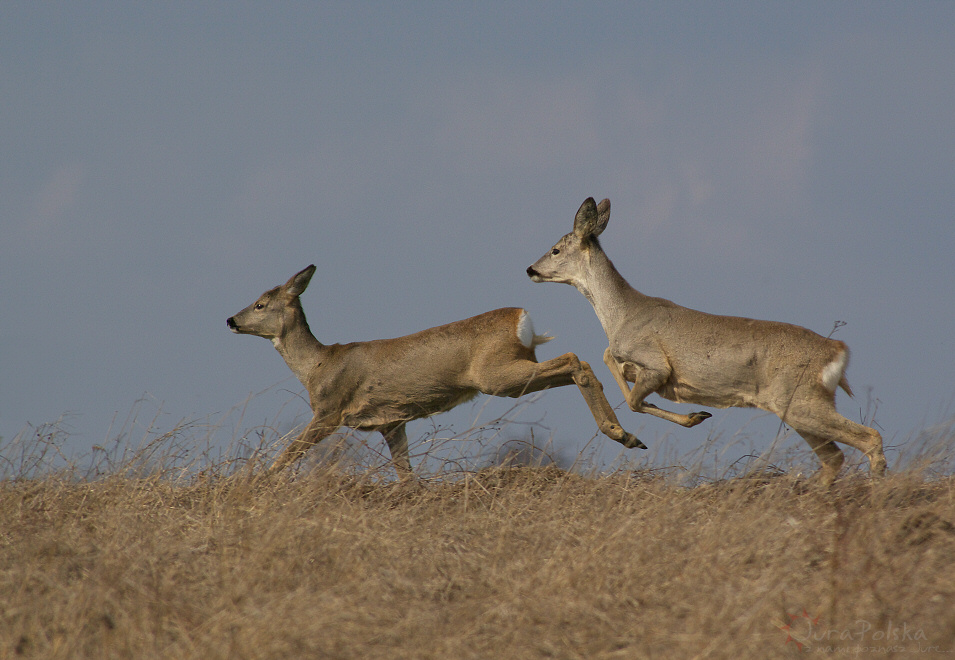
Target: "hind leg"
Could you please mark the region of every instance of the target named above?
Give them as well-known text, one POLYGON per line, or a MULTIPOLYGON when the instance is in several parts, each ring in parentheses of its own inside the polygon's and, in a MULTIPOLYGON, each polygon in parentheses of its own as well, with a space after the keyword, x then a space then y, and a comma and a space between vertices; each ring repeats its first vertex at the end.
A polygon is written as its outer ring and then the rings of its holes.
POLYGON ((810 446, 820 461, 822 465, 818 473, 819 481, 826 487, 830 486, 835 480, 844 462, 844 454, 834 442, 806 433, 799 433, 810 446))
MULTIPOLYGON (((814 441, 825 440, 830 444, 836 442, 855 448, 864 453, 870 461, 870 473, 874 476, 883 476, 886 471, 886 462, 881 435, 875 430, 847 419, 836 411, 834 405, 827 401, 824 405, 817 405, 810 408, 797 411, 790 411, 784 419, 788 423, 811 445, 822 461, 823 456, 814 441)), ((820 450, 831 454, 831 450, 820 450)))
POLYGON ((486 362, 481 365, 474 384, 481 392, 496 396, 518 397, 522 395, 551 388, 576 384, 602 433, 629 448, 647 448, 638 438, 622 428, 612 408, 604 395, 602 386, 589 365, 571 352, 541 363, 525 359, 486 362))
POLYGON ((847 419, 833 410, 824 420, 825 424, 824 436, 859 450, 867 456, 870 462, 870 473, 874 476, 884 476, 886 469, 886 460, 884 455, 881 435, 875 430, 847 419))

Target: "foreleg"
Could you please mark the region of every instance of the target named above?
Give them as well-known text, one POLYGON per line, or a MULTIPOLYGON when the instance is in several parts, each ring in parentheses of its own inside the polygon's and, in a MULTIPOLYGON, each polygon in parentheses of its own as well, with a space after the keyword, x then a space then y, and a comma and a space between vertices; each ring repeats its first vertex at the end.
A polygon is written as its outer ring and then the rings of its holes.
POLYGON ((604 361, 610 370, 631 410, 635 412, 649 414, 689 428, 697 425, 712 416, 707 412, 703 411, 686 414, 680 414, 662 409, 652 404, 645 402, 645 397, 658 389, 666 380, 667 374, 649 374, 645 371, 639 388, 636 381, 632 389, 625 377, 621 363, 613 356, 609 346, 604 353, 604 361))
POLYGON ((334 432, 340 425, 329 425, 325 417, 320 418, 316 415, 301 434, 289 444, 269 468, 269 473, 274 474, 282 470, 292 463, 300 460, 310 448, 334 432))
POLYGON ((381 432, 389 448, 396 471, 400 477, 409 476, 413 474, 410 461, 406 431, 405 427, 406 423, 402 422, 391 426, 380 429, 381 432))

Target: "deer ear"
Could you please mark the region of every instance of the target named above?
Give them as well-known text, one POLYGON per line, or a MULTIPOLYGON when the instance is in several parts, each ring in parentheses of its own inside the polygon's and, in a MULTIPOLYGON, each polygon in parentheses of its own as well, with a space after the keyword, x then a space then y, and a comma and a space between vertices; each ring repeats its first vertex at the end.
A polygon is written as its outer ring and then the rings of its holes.
POLYGON ((609 200, 604 200, 601 204, 599 209, 592 196, 583 202, 576 215, 574 225, 574 232, 578 237, 583 238, 590 236, 598 236, 604 229, 609 218, 609 200))
POLYGON ((293 296, 298 296, 302 294, 307 287, 316 269, 316 265, 309 265, 309 266, 290 278, 288 282, 285 284, 285 288, 288 293, 293 296))
POLYGON ((594 233, 594 236, 599 236, 607 227, 607 223, 610 219, 610 199, 605 199, 597 205, 597 229, 594 233))
POLYGON ((598 215, 595 201, 592 197, 588 197, 581 205, 575 217, 574 226, 574 232, 578 237, 583 238, 591 234, 596 225, 598 215))

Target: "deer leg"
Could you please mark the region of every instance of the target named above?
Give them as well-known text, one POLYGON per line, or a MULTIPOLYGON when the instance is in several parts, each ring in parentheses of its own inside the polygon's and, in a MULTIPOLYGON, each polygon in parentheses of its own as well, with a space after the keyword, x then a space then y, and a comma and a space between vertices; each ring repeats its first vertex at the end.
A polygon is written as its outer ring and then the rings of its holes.
POLYGON ((602 433, 629 448, 647 448, 639 439, 622 428, 612 408, 604 395, 602 386, 587 363, 581 361, 571 352, 541 363, 530 360, 516 360, 501 364, 484 364, 481 369, 481 377, 476 385, 481 392, 497 396, 519 397, 524 394, 572 384, 577 385, 602 433))
POLYGON ((321 423, 316 415, 302 433, 284 449, 277 459, 273 462, 268 471, 272 474, 279 472, 292 463, 298 460, 313 446, 335 431, 338 427, 321 423))
POLYGON ((886 472, 886 460, 884 455, 882 438, 878 431, 847 419, 833 410, 826 418, 831 433, 829 437, 862 451, 868 458, 870 462, 870 473, 874 476, 884 476, 886 472))
POLYGON ((828 401, 820 401, 816 405, 802 406, 794 411, 792 405, 783 420, 788 423, 803 437, 813 445, 807 436, 813 436, 818 439, 824 439, 831 445, 834 441, 857 449, 865 454, 870 462, 870 473, 874 476, 884 476, 886 469, 886 463, 881 435, 875 430, 847 419, 836 411, 833 404, 828 401))
POLYGON ((834 442, 808 433, 800 432, 797 430, 810 446, 821 462, 822 466, 818 474, 820 482, 823 486, 828 487, 834 482, 844 462, 844 454, 834 442))
POLYGON ((411 476, 413 473, 410 462, 408 443, 404 421, 381 429, 380 430, 389 448, 396 471, 399 477, 411 476))
MULTIPOLYGON (((680 414, 662 409, 653 404, 644 401, 645 397, 659 388, 666 381, 666 375, 652 379, 646 378, 639 389, 635 381, 634 388, 630 387, 624 375, 621 364, 613 356, 609 347, 604 351, 604 360, 621 390, 629 406, 633 411, 652 415, 688 428, 698 425, 710 417, 710 413, 703 411, 686 414, 680 414)), ((635 368, 640 369, 635 364, 635 368)))
POLYGON ((602 385, 595 375, 587 362, 580 361, 580 371, 574 375, 573 379, 590 409, 602 432, 609 437, 616 440, 628 448, 638 448, 647 449, 646 445, 635 436, 623 430, 603 391, 602 385), (616 437, 618 433, 621 437, 616 437))

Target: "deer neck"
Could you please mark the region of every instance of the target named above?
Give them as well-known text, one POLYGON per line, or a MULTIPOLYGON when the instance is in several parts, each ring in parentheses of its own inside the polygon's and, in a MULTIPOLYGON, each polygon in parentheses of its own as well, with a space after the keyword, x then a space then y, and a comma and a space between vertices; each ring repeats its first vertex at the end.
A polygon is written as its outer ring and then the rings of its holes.
POLYGON ((626 303, 636 297, 643 298, 644 296, 631 287, 619 273, 606 255, 599 246, 593 246, 589 251, 590 256, 586 263, 584 276, 576 286, 591 303, 608 337, 612 336, 617 328, 623 323, 632 306, 626 303))
POLYGON ((324 347, 312 334, 301 310, 296 310, 296 318, 282 333, 271 340, 274 346, 283 358, 288 366, 300 381, 307 387, 310 373, 315 366, 320 363, 320 356, 324 347))

